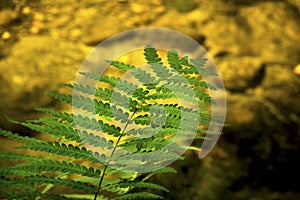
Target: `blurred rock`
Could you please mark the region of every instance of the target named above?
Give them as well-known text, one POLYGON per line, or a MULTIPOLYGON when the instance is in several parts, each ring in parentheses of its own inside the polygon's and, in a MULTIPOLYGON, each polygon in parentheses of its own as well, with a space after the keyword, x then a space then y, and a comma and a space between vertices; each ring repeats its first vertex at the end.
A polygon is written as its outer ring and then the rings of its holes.
POLYGON ((210 54, 214 57, 218 57, 222 55, 234 54, 235 55, 250 55, 249 52, 250 50, 248 46, 249 44, 249 38, 248 40, 250 29, 246 24, 244 18, 237 17, 233 16, 228 16, 221 14, 223 15, 217 15, 212 18, 215 20, 209 20, 206 25, 198 24, 199 30, 204 34, 206 38, 205 45, 210 54))
POLYGON ((165 198, 167 200, 180 199, 197 200, 204 199, 208 200, 225 199, 229 192, 232 182, 245 173, 241 167, 242 167, 241 163, 236 156, 236 146, 227 144, 226 148, 221 144, 217 144, 208 156, 200 160, 194 152, 189 152, 185 154, 187 160, 176 162, 174 165, 177 172, 176 174, 165 174, 159 175, 155 181, 172 190, 165 198))
POLYGON ((218 62, 217 63, 218 69, 219 69, 223 79, 226 89, 232 91, 238 91, 240 92, 247 89, 247 88, 251 88, 259 85, 261 82, 264 76, 264 66, 260 60, 258 58, 254 57, 225 57, 225 58, 218 62))
MULTIPOLYGON (((300 121, 300 85, 299 78, 294 75, 290 67, 274 64, 268 64, 265 68, 265 74, 260 85, 252 90, 248 90, 246 94, 228 94, 227 121, 230 126, 225 128, 226 135, 223 136, 229 141, 236 143, 238 147, 238 154, 240 159, 250 161, 244 166, 248 168, 248 174, 233 183, 232 187, 236 191, 249 187, 253 190, 260 190, 266 187, 274 191, 287 192, 297 192, 298 187, 296 183, 300 176, 298 169, 300 166, 297 161, 300 159, 300 154, 298 150, 300 143, 299 137, 300 121)), ((249 197, 252 194, 248 193, 249 197)), ((280 197, 284 199, 289 198, 280 197)))
POLYGON ((298 76, 300 76, 300 64, 298 64, 294 69, 294 74, 298 76))
POLYGON ((298 0, 286 0, 293 5, 295 5, 300 12, 300 1, 298 0))
POLYGON ((195 0, 184 1, 178 0, 163 0, 163 2, 166 6, 166 7, 170 9, 174 9, 180 12, 187 12, 192 10, 196 8, 197 7, 197 3, 196 5, 195 0))
POLYGON ((263 109, 260 102, 254 101, 254 97, 249 95, 239 94, 233 94, 227 93, 227 114, 226 123, 230 126, 225 129, 230 133, 226 136, 231 136, 231 133, 233 139, 238 141, 242 137, 248 138, 255 136, 252 134, 258 134, 258 132, 264 128, 262 124, 258 123, 263 119, 261 113, 263 109), (240 135, 234 135, 237 133, 243 133, 240 135))
POLYGON ((2 128, 11 129, 16 129, 12 124, 8 123, 6 119, 4 119, 4 114, 17 120, 22 120, 36 118, 40 113, 33 111, 38 107, 52 107, 57 104, 46 94, 51 91, 59 91, 62 86, 62 83, 71 82, 73 81, 81 63, 85 56, 79 45, 55 40, 49 37, 39 36, 35 37, 25 37, 15 44, 12 49, 9 57, 0 61, 0 81, 2 86, 0 89, 0 106, 1 114, 0 119, 2 128))
POLYGON ((0 10, 0 26, 7 25, 14 21, 17 17, 17 13, 14 11, 10 9, 2 9, 4 10, 0 10))
POLYGON ((125 30, 125 29, 122 24, 121 26, 119 23, 116 17, 114 16, 100 16, 99 14, 99 18, 96 18, 92 26, 88 26, 82 38, 82 40, 85 44, 95 46, 97 45, 104 40, 112 36, 117 33, 125 30), (107 20, 102 20, 105 18, 107 20))
POLYGON ((147 12, 148 11, 148 7, 147 7, 144 5, 135 3, 131 3, 130 6, 130 10, 131 8, 132 13, 136 14, 140 14, 144 12, 147 12))
POLYGON ((274 103, 274 107, 285 108, 285 114, 287 110, 300 114, 300 79, 293 72, 292 68, 285 67, 280 65, 273 64, 266 67, 265 77, 262 82, 260 91, 259 89, 256 93, 262 96, 264 96, 270 101, 274 103))
POLYGON ((300 39, 299 35, 300 29, 300 16, 298 11, 291 5, 282 1, 271 2, 270 1, 240 8, 240 17, 245 19, 244 25, 249 27, 249 31, 248 36, 244 38, 247 42, 246 48, 249 48, 251 53, 262 58, 263 60, 271 62, 295 64, 299 62, 299 55, 300 51, 299 47, 300 39))
MULTIPOLYGON (((166 13, 150 24, 155 27, 160 27, 169 28, 179 32, 187 35, 191 37, 199 43, 202 44, 205 39, 202 33, 195 29, 195 21, 193 20, 186 20, 189 18, 193 18, 193 16, 192 16, 187 13, 182 14, 181 13, 182 17, 178 18, 179 13, 173 10, 171 10, 166 13)), ((203 18, 205 18, 204 15, 203 18)), ((201 18, 198 19, 201 20, 201 18)))
POLYGON ((6 31, 2 34, 2 39, 4 40, 8 40, 12 37, 11 36, 10 32, 6 31))

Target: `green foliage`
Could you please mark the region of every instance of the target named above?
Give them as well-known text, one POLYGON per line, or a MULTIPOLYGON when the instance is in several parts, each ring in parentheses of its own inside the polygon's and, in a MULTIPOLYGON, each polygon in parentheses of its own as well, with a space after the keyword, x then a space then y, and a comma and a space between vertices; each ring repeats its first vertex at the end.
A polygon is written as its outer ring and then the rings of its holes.
MULTIPOLYGON (((215 76, 216 74, 204 69, 206 59, 190 59, 186 56, 181 58, 175 50, 168 51, 167 56, 168 66, 165 66, 156 49, 150 46, 145 46, 144 53, 149 69, 134 66, 117 61, 107 61, 110 66, 122 71, 130 73, 134 81, 126 80, 110 75, 100 76, 87 72, 79 72, 82 76, 108 86, 99 87, 77 84, 65 84, 65 86, 74 90, 77 95, 61 94, 51 91, 50 96, 72 106, 81 112, 76 113, 60 112, 45 108, 36 109, 45 113, 50 117, 18 122, 8 118, 11 122, 19 124, 45 135, 49 140, 36 139, 0 129, 0 135, 22 143, 15 147, 14 153, 10 152, 1 152, 0 157, 0 192, 4 198, 15 199, 114 199, 161 199, 169 190, 148 180, 157 173, 176 173, 175 169, 165 166, 167 162, 183 158, 180 153, 190 148, 180 143, 191 138, 202 139, 207 131, 203 127, 210 124, 210 104, 214 102, 208 94, 208 89, 217 90, 214 86, 203 81, 201 74, 215 76), (57 192, 58 187, 71 188, 71 193, 57 192), (185 103, 197 105, 201 108, 201 113, 194 106, 185 106, 185 103), (25 149, 29 154, 24 154, 25 149)), ((195 146, 189 149, 197 149, 195 146)))

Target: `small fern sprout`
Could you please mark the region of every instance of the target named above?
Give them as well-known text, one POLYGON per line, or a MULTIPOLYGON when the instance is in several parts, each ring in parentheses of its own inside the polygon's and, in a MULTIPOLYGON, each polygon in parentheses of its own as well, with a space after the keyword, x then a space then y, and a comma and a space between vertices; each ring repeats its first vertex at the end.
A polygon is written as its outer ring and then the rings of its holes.
POLYGON ((17 199, 111 199, 115 200, 138 199, 161 199, 168 193, 168 189, 158 184, 149 182, 150 178, 159 173, 177 173, 168 165, 179 159, 184 159, 183 153, 189 149, 200 151, 199 147, 191 146, 194 140, 204 141, 203 145, 215 137, 215 133, 208 129, 212 122, 211 108, 216 102, 210 95, 210 91, 216 91, 217 87, 205 81, 202 76, 213 77, 219 75, 206 69, 207 58, 190 59, 186 56, 181 56, 174 50, 165 51, 165 57, 160 57, 160 51, 149 45, 144 48, 145 64, 137 66, 124 63, 119 60, 106 60, 110 70, 101 76, 89 71, 80 71, 81 81, 64 85, 73 91, 73 95, 51 92, 50 96, 60 101, 72 105, 73 113, 56 111, 46 108, 38 108, 37 110, 46 113, 50 117, 20 122, 9 119, 13 123, 20 124, 37 132, 48 135, 49 141, 29 137, 8 131, 0 129, 0 134, 20 143, 13 152, 1 152, 0 159, 3 163, 0 167, 0 192, 2 198, 17 199), (31 154, 24 154, 21 150, 28 150, 31 154))

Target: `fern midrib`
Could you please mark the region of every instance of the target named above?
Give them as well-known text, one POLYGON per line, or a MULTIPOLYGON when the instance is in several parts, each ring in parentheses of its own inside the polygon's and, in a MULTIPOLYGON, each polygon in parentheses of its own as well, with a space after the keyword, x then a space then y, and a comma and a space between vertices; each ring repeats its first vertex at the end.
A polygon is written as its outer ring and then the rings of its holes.
POLYGON ((106 171, 108 166, 112 160, 112 158, 120 142, 122 137, 123 137, 127 127, 129 124, 131 120, 137 111, 134 111, 131 116, 126 123, 126 125, 125 125, 123 130, 122 131, 122 132, 118 138, 117 143, 116 141, 115 147, 114 147, 110 156, 110 157, 105 165, 105 167, 104 167, 102 175, 101 175, 97 190, 95 194, 94 200, 97 200, 97 197, 101 189, 101 187, 106 171))

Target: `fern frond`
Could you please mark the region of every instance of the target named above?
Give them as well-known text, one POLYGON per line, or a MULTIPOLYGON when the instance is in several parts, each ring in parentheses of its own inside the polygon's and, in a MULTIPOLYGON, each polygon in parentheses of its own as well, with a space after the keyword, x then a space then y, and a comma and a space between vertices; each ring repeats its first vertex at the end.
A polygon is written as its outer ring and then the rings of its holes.
MULTIPOLYGON (((103 120, 96 120, 95 118, 91 118, 86 116, 83 116, 79 114, 80 115, 74 115, 74 121, 75 121, 77 126, 83 127, 83 128, 92 130, 101 131, 110 135, 112 135, 116 137, 120 135, 121 134, 121 130, 120 128, 115 126, 116 125, 111 125, 103 122, 103 120)), ((90 139, 86 138, 86 141, 90 141, 91 139, 95 139, 99 141, 101 143, 99 144, 104 144, 104 146, 109 146, 108 144, 106 145, 103 143, 104 141, 103 139, 102 142, 97 139, 90 134, 87 134, 86 131, 83 131, 77 130, 77 133, 81 136, 82 136, 81 139, 85 139, 83 138, 82 137, 90 137, 88 138, 90 139)), ((115 117, 116 120, 120 120, 125 120, 125 118, 127 115, 123 116, 122 115, 122 119, 119 118, 121 117, 115 117)), ((95 144, 97 143, 93 142, 91 142, 95 144)), ((121 115, 120 112, 119 115, 121 115)))
POLYGON ((23 175, 21 176, 33 175, 37 174, 39 171, 52 172, 59 172, 73 174, 79 174, 83 176, 94 177, 100 177, 100 170, 95 170, 95 169, 91 167, 87 168, 86 166, 82 165, 69 163, 65 161, 55 161, 44 159, 43 161, 39 162, 37 162, 33 165, 27 164, 29 165, 21 165, 6 167, 0 167, 0 171, 1 175, 13 176, 14 175, 23 175))
POLYGON ((93 145, 91 146, 97 147, 101 147, 103 149, 112 149, 114 148, 112 140, 107 140, 106 138, 97 136, 84 130, 85 131, 78 131, 80 135, 80 137, 83 143, 93 145))
MULTIPOLYGON (((114 159, 115 160, 120 164, 124 163, 125 165, 129 163, 132 161, 138 163, 140 163, 144 165, 143 168, 144 170, 151 166, 152 165, 156 165, 157 162, 160 163, 167 161, 172 160, 182 159, 182 157, 176 153, 169 151, 159 149, 155 151, 146 151, 134 153, 128 155, 124 155, 118 156, 117 153, 114 159), (148 161, 150 162, 146 164, 145 162, 149 162, 148 161), (156 163, 154 164, 149 164, 151 163, 156 163)), ((177 149, 175 150, 179 150, 181 149, 177 149)), ((153 166, 156 167, 158 166, 153 166)))
POLYGON ((117 183, 105 186, 103 189, 110 191, 110 190, 114 190, 118 188, 129 188, 129 190, 133 189, 140 188, 152 189, 159 190, 167 192, 169 192, 166 188, 157 184, 144 182, 138 181, 123 181, 121 182, 117 182, 117 183))
POLYGON ((53 110, 45 108, 36 108, 36 110, 46 113, 51 115, 60 121, 65 122, 72 124, 73 122, 73 115, 72 113, 62 112, 57 112, 53 110))
POLYGON ((39 140, 32 138, 31 138, 27 136, 21 136, 17 133, 12 133, 11 131, 7 131, 0 128, 0 135, 2 135, 13 140, 24 142, 29 142, 27 143, 34 142, 39 142, 39 140))
POLYGON ((209 83, 207 83, 204 81, 202 81, 202 78, 198 77, 190 77, 186 79, 190 82, 189 83, 196 87, 199 87, 204 89, 217 90, 217 88, 213 85, 209 83))
POLYGON ((178 97, 172 92, 168 93, 156 93, 147 95, 146 98, 148 100, 156 100, 160 99, 163 100, 175 98, 178 97))
POLYGON ((95 107, 99 106, 103 105, 103 103, 95 99, 92 99, 88 97, 80 96, 74 96, 72 97, 73 103, 72 101, 72 106, 76 106, 74 107, 84 110, 88 112, 92 112, 92 113, 96 114, 98 110, 95 110, 95 107))
POLYGON ((62 179, 58 178, 54 178, 43 176, 29 176, 31 177, 26 177, 18 179, 14 179, 6 182, 7 186, 10 187, 11 185, 18 184, 24 184, 37 183, 48 184, 61 185, 73 188, 74 189, 82 190, 86 192, 93 193, 95 190, 95 186, 84 183, 77 181, 62 179))
POLYGON ((149 91, 142 88, 137 88, 139 89, 136 89, 132 95, 132 97, 136 97, 138 100, 142 100, 147 99, 147 94, 149 94, 149 91))
POLYGON ((99 114, 100 116, 111 117, 112 115, 112 110, 114 110, 114 107, 111 107, 109 103, 104 103, 95 99, 92 99, 88 97, 78 96, 74 96, 61 94, 53 92, 49 94, 51 95, 51 96, 61 101, 63 101, 70 104, 72 103, 72 105, 79 109, 82 109, 88 112, 95 114, 99 114))
POLYGON ((68 87, 74 90, 76 90, 84 94, 93 95, 95 94, 96 88, 89 85, 84 85, 73 83, 75 84, 66 83, 68 84, 64 84, 64 86, 68 87))
POLYGON ((129 135, 139 135, 145 137, 153 136, 154 135, 160 130, 161 130, 161 128, 151 127, 147 127, 145 128, 141 128, 133 129, 126 131, 126 134, 129 135))
POLYGON ((124 108, 128 109, 129 107, 129 103, 131 98, 126 95, 123 95, 119 92, 113 91, 112 94, 112 101, 113 105, 117 106, 118 105, 123 107, 124 108))
POLYGON ((142 85, 154 84, 158 84, 158 82, 156 78, 146 71, 140 68, 134 68, 132 71, 132 75, 140 82, 144 84, 142 85))
POLYGON ((11 183, 11 179, 7 179, 2 177, 0 180, 0 187, 2 195, 4 195, 10 197, 10 199, 30 199, 34 198, 38 196, 37 193, 38 193, 35 189, 33 185, 28 183, 24 183, 8 184, 11 183))
POLYGON ((85 147, 80 148, 71 144, 67 145, 63 143, 61 144, 57 142, 41 142, 37 143, 28 143, 24 145, 17 147, 19 149, 28 149, 36 151, 48 152, 57 155, 66 156, 71 157, 77 159, 81 159, 90 161, 93 163, 99 163, 99 161, 103 163, 105 162, 106 156, 103 154, 99 155, 87 150, 85 147))
POLYGON ((71 104, 72 102, 72 97, 71 95, 56 93, 58 92, 49 92, 49 96, 50 96, 62 102, 64 102, 68 104, 71 104))
POLYGON ((73 83, 75 84, 63 84, 66 86, 82 93, 82 94, 93 95, 103 100, 109 101, 111 98, 112 91, 110 89, 106 88, 99 88, 93 87, 89 85, 85 85, 77 84, 73 83))
POLYGON ((186 88, 185 86, 181 86, 178 91, 176 85, 168 85, 169 88, 167 88, 168 92, 161 92, 150 94, 145 97, 146 100, 165 100, 177 98, 184 99, 184 100, 203 107, 205 104, 202 103, 204 102, 198 101, 198 100, 197 96, 196 96, 191 88, 186 88), (174 92, 172 91, 176 91, 176 95, 174 92))
POLYGON ((102 82, 110 84, 112 86, 114 86, 119 83, 121 79, 120 78, 112 77, 104 75, 105 76, 101 76, 101 79, 100 77, 99 82, 102 82))
POLYGON ((118 78, 105 75, 102 76, 95 74, 87 72, 78 72, 82 75, 88 78, 90 78, 94 80, 96 80, 100 82, 108 83, 109 85, 114 86, 119 83, 119 81, 122 79, 118 78))
POLYGON ((211 122, 210 104, 215 103, 209 92, 218 88, 212 84, 206 83, 205 76, 212 76, 219 75, 205 68, 206 58, 191 59, 187 56, 179 56, 175 50, 167 51, 167 63, 163 64, 157 50, 149 45, 144 48, 144 55, 150 69, 146 69, 121 62, 108 60, 109 66, 125 73, 129 72, 133 79, 123 80, 113 74, 107 75, 94 74, 89 72, 79 72, 83 77, 95 82, 93 86, 82 83, 64 84, 75 91, 73 95, 51 92, 49 95, 76 108, 79 112, 73 114, 65 112, 59 112, 45 108, 36 109, 52 116, 22 122, 18 122, 8 118, 11 122, 25 126, 35 131, 50 135, 56 142, 50 142, 31 138, 0 129, 0 135, 23 143, 16 149, 27 149, 38 152, 37 156, 8 152, 0 154, 0 161, 4 161, 0 169, 0 190, 6 198, 15 199, 96 199, 100 197, 99 192, 106 190, 101 195, 106 195, 107 191, 115 196, 114 200, 139 199, 162 199, 160 195, 152 194, 150 190, 158 190, 162 193, 169 191, 165 188, 156 184, 147 182, 151 176, 161 173, 177 173, 173 168, 164 166, 175 160, 183 159, 182 152, 191 149, 199 152, 199 148, 186 145, 193 139, 203 139, 203 135, 217 134, 199 127, 211 125, 220 126, 217 122, 211 122), (56 190, 49 190, 58 185, 81 191, 77 194, 53 194, 56 190), (138 181, 142 172, 148 172, 142 180, 138 181), (40 152, 46 152, 46 159, 40 156, 40 152), (101 85, 105 88, 97 88, 101 85), (100 147, 100 151, 94 150, 100 147), (91 151, 87 148, 92 146, 91 151))
POLYGON ((148 64, 155 64, 153 63, 160 64, 164 64, 161 62, 161 58, 158 56, 157 51, 156 49, 149 45, 147 45, 144 50, 144 54, 148 64))
POLYGON ((8 152, 4 152, 0 154, 0 161, 14 160, 19 161, 36 162, 41 162, 43 161, 43 157, 39 156, 31 156, 27 155, 19 154, 8 152))
POLYGON ((106 62, 107 62, 112 66, 123 71, 127 71, 134 68, 136 67, 128 64, 124 64, 126 63, 110 60, 106 60, 106 62))
MULTIPOLYGON (((51 126, 63 126, 67 128, 71 127, 73 128, 74 126, 68 123, 63 123, 55 118, 53 117, 50 117, 46 118, 42 118, 31 120, 27 120, 24 122, 23 123, 41 124, 43 124, 51 126)), ((9 120, 12 122, 18 124, 22 124, 22 122, 18 122, 13 120, 9 120)))
POLYGON ((8 177, 15 176, 28 176, 35 175, 39 173, 39 169, 37 168, 32 167, 29 163, 28 165, 24 165, 10 166, 4 166, 0 167, 0 176, 8 177))
POLYGON ((122 195, 118 197, 111 199, 114 200, 123 200, 140 199, 162 199, 164 198, 158 195, 153 194, 146 192, 137 192, 139 193, 135 193, 122 195))
POLYGON ((191 103, 198 103, 197 98, 194 92, 193 88, 187 85, 173 84, 169 84, 168 87, 170 90, 175 91, 176 91, 177 98, 186 99, 188 97, 190 97, 189 100, 192 99, 193 99, 191 103))
POLYGON ((153 63, 152 65, 151 63, 151 68, 152 68, 156 75, 156 76, 160 78, 159 80, 161 81, 162 80, 164 81, 170 79, 168 78, 172 78, 173 74, 170 71, 166 66, 162 66, 161 64, 153 63))
POLYGON ((129 113, 127 112, 125 112, 121 109, 117 109, 117 107, 116 106, 112 106, 111 110, 114 115, 114 119, 121 122, 122 123, 127 123, 125 122, 132 123, 130 119, 129 118, 129 113))
POLYGON ((204 66, 207 61, 207 59, 205 58, 199 58, 195 59, 190 59, 191 64, 199 71, 202 76, 204 75, 211 76, 218 76, 218 74, 214 72, 208 70, 204 68, 204 66))
POLYGON ((57 200, 67 200, 67 198, 63 195, 55 194, 43 193, 35 191, 26 191, 19 194, 14 192, 10 195, 11 199, 29 199, 27 200, 35 199, 39 197, 44 198, 42 199, 57 200))
MULTIPOLYGON (((69 199, 75 199, 86 200, 84 199, 89 200, 93 200, 94 198, 94 194, 64 194, 62 195, 69 199)), ((109 199, 101 195, 98 195, 98 198, 101 200, 109 200, 109 199)))
POLYGON ((132 83, 125 80, 120 80, 116 86, 116 89, 123 91, 127 94, 131 94, 138 89, 138 85, 136 85, 132 83))
MULTIPOLYGON (((121 128, 114 125, 110 125, 102 122, 103 121, 99 120, 99 123, 103 132, 108 133, 108 135, 114 135, 112 136, 117 137, 121 135, 121 128)), ((121 123, 122 121, 123 123, 127 121, 124 121, 126 117, 126 120, 128 120, 129 115, 127 116, 126 114, 122 119, 121 123)), ((116 117, 116 119, 120 119, 118 118, 116 117)))
MULTIPOLYGON (((189 61, 188 56, 184 56, 186 57, 182 57, 180 60, 182 68, 183 69, 178 70, 180 71, 180 73, 190 76, 191 75, 200 75, 198 70, 196 69, 194 65, 192 65, 189 61)), ((204 65, 205 63, 206 62, 201 63, 204 65)))
POLYGON ((96 118, 80 115, 81 114, 77 114, 75 115, 74 116, 74 122, 76 122, 76 125, 84 128, 92 130, 101 131, 101 127, 99 123, 99 120, 94 119, 96 118))
POLYGON ((133 121, 136 123, 134 124, 140 125, 138 124, 143 125, 149 125, 151 121, 151 119, 149 115, 147 114, 145 115, 140 115, 134 118, 133 121))
MULTIPOLYGON (((130 138, 120 145, 119 146, 121 147, 133 149, 133 147, 138 151, 147 150, 151 150, 155 151, 167 146, 168 145, 170 144, 170 139, 165 139, 156 135, 154 136, 156 137, 138 138, 130 138)), ((176 148, 173 144, 172 146, 174 146, 173 149, 178 150, 182 148, 176 144, 176 148)), ((167 148, 170 149, 170 148, 171 147, 167 148)))
POLYGON ((98 81, 100 77, 100 75, 91 73, 89 72, 79 72, 80 75, 81 73, 81 75, 94 80, 98 81))
MULTIPOLYGON (((151 116, 150 114, 143 114, 145 115, 140 115, 134 118, 133 121, 136 123, 134 124, 149 125, 151 124, 152 129, 153 128, 161 126, 158 122, 158 124, 154 124, 156 123, 152 121, 151 116)), ((167 115, 165 119, 166 119, 163 125, 165 126, 163 127, 171 127, 176 128, 178 129, 181 124, 181 116, 172 115, 168 114, 170 115, 167 115)), ((190 116, 185 116, 184 121, 185 119, 184 124, 182 124, 188 131, 190 127, 187 125, 192 125, 196 122, 197 118, 193 118, 190 116)), ((157 114, 157 118, 159 122, 159 117, 157 114)), ((146 131, 147 131, 147 129, 143 130, 146 131)), ((135 133, 134 131, 131 133, 135 133)), ((140 132, 143 133, 143 131, 140 132)), ((141 130, 140 128, 139 130, 141 130)))
POLYGON ((167 59, 169 64, 171 68, 175 69, 177 71, 181 69, 182 69, 181 63, 182 64, 176 51, 175 50, 171 50, 167 52, 167 59))
POLYGON ((72 127, 65 125, 57 126, 41 125, 30 123, 24 122, 26 123, 16 122, 15 122, 31 129, 32 130, 39 132, 46 133, 54 136, 58 138, 65 138, 68 140, 72 140, 78 142, 80 142, 81 141, 79 136, 76 130, 72 127))

